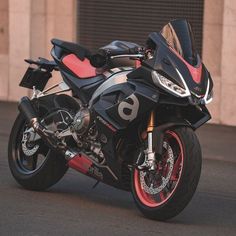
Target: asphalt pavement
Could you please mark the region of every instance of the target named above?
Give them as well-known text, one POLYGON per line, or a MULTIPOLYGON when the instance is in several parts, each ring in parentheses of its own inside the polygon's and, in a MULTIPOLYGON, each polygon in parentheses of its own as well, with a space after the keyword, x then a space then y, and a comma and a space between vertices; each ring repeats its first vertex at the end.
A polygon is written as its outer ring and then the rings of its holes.
POLYGON ((12 177, 7 162, 7 146, 10 130, 17 113, 16 104, 0 102, 0 236, 11 235, 33 236, 40 235, 123 235, 191 235, 236 235, 236 127, 209 125, 202 126, 197 133, 202 146, 203 156, 203 168, 199 186, 191 202, 180 215, 165 223, 154 221, 144 218, 136 208, 130 193, 118 190, 100 183, 96 188, 92 189, 95 181, 73 170, 69 170, 62 180, 56 185, 44 192, 38 192, 28 191, 19 186, 12 177))

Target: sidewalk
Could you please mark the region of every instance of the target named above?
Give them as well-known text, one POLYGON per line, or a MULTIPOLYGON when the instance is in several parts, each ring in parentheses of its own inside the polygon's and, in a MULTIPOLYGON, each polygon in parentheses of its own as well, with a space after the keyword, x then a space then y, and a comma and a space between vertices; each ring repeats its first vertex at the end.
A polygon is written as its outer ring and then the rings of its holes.
MULTIPOLYGON (((211 159, 232 162, 236 162, 236 127, 225 126, 219 125, 206 124, 197 130, 197 134, 199 138, 201 144, 203 156, 204 159, 211 159)), ((2 127, 0 131, 0 135, 5 135, 9 136, 10 131, 15 118, 18 112, 17 109, 17 103, 9 102, 0 102, 0 121, 2 125, 0 127, 2 127)))

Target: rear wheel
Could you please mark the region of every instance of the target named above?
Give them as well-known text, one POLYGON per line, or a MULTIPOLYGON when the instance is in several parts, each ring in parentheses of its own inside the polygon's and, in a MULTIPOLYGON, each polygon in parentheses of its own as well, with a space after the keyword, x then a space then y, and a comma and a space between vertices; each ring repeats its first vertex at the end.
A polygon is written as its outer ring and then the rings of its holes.
MULTIPOLYGON (((43 190, 48 188, 59 181, 64 175, 68 168, 67 164, 64 158, 58 154, 51 150, 47 146, 40 137, 36 141, 32 142, 28 142, 29 128, 23 115, 19 114, 14 124, 10 135, 8 147, 8 158, 9 166, 13 176, 20 185, 27 189, 32 190, 43 190)), ((45 116, 49 110, 48 109, 48 104, 40 104, 39 112, 41 118, 45 116)))
POLYGON ((197 138, 194 132, 190 128, 182 127, 166 131, 163 146, 163 154, 161 158, 156 161, 156 169, 152 171, 134 169, 132 175, 132 191, 136 204, 142 213, 148 218, 160 220, 166 220, 175 216, 181 212, 190 201, 196 189, 200 177, 201 167, 201 149, 197 138))

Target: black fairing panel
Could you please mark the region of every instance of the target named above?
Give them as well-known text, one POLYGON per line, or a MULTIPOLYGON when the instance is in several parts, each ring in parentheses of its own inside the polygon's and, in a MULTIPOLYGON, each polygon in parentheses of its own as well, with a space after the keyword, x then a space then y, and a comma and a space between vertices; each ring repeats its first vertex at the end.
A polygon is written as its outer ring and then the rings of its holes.
POLYGON ((151 75, 152 69, 149 68, 144 66, 142 66, 138 68, 129 73, 127 76, 129 82, 140 82, 146 84, 150 86, 150 85, 155 88, 155 86, 152 80, 152 76, 151 75))
POLYGON ((130 82, 125 83, 114 86, 106 90, 94 104, 93 108, 97 115, 101 117, 110 124, 117 130, 122 130, 128 127, 130 123, 134 122, 141 119, 152 109, 157 105, 158 101, 159 95, 158 91, 143 83, 130 81, 130 82))
MULTIPOLYGON (((179 58, 178 54, 173 51, 168 45, 163 37, 160 33, 150 33, 149 37, 155 44, 156 46, 154 55, 152 59, 147 60, 143 62, 143 65, 149 67, 147 68, 152 68, 157 71, 164 76, 176 83, 183 88, 183 84, 179 75, 176 69, 180 72, 190 90, 199 96, 203 96, 205 94, 207 87, 207 82, 209 77, 209 73, 203 63, 202 66, 202 70, 201 79, 200 83, 196 83, 193 79, 191 74, 185 62, 179 58)), ((199 59, 198 64, 201 63, 200 58, 199 59)))
POLYGON ((95 77, 87 79, 79 79, 71 74, 64 71, 61 72, 64 80, 72 90, 74 96, 79 97, 82 101, 83 103, 88 104, 89 100, 91 99, 92 95, 97 88, 105 81, 105 77, 103 75, 99 75, 95 77))

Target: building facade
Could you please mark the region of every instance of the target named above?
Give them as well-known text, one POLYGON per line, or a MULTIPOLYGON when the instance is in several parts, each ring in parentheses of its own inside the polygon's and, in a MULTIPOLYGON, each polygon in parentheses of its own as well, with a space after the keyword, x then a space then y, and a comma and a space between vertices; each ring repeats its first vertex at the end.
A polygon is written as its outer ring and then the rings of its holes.
MULTIPOLYGON (((74 41, 91 42, 87 45, 94 45, 94 41, 89 41, 93 36, 99 41, 100 34, 91 35, 91 38, 86 38, 86 33, 85 29, 89 29, 89 22, 91 27, 96 19, 85 18, 90 14, 94 7, 96 13, 96 2, 100 1, 85 1, 90 4, 85 5, 83 0, 10 0, 0 0, 0 100, 13 101, 17 101, 21 96, 30 95, 30 91, 19 87, 18 85, 28 65, 24 61, 25 58, 37 58, 38 56, 50 58, 51 38, 58 38, 70 41, 74 41)), ((199 47, 202 53, 203 62, 211 73, 214 83, 214 101, 209 106, 213 118, 210 122, 214 123, 236 126, 236 99, 234 99, 236 88, 236 80, 234 76, 236 73, 236 67, 234 63, 236 60, 236 1, 232 0, 182 0, 174 1, 166 0, 166 5, 162 3, 159 9, 168 10, 165 6, 176 8, 175 2, 179 2, 182 4, 192 2, 193 6, 192 10, 196 17, 197 30, 200 32, 198 36, 199 47)), ((132 10, 138 12, 140 1, 133 1, 134 6, 132 10), (137 6, 135 9, 135 2, 137 6)), ((60 75, 56 73, 50 83, 54 83, 60 80, 60 75)), ((127 19, 127 24, 123 25, 120 30, 129 27, 129 19, 127 19)), ((127 34, 130 38, 135 33, 130 33, 129 29, 126 29, 127 34)), ((115 24, 110 17, 110 24, 115 24)), ((148 10, 143 9, 144 16, 148 10)), ((127 0, 122 0, 122 2, 130 2, 127 0)), ((109 6, 109 1, 107 0, 107 6, 109 6)), ((154 1, 158 5, 158 0, 154 1)), ((137 19, 136 24, 140 24, 137 19)), ((117 20, 122 22, 121 18, 117 20)), ((186 13, 183 11, 182 15, 186 13)))

